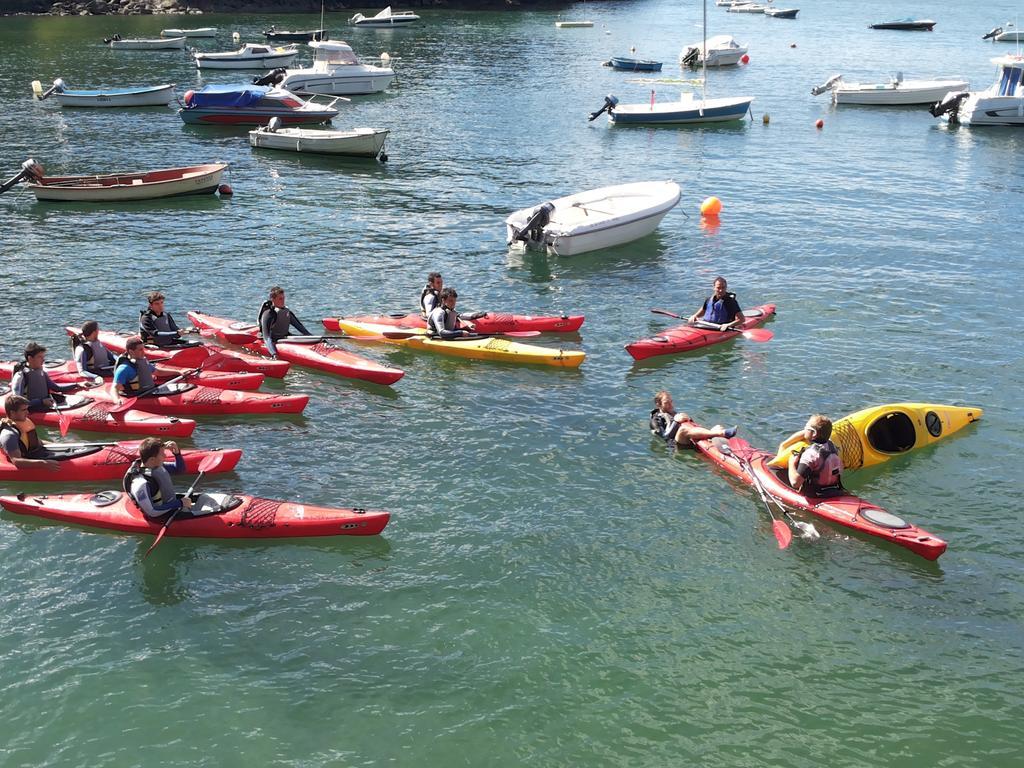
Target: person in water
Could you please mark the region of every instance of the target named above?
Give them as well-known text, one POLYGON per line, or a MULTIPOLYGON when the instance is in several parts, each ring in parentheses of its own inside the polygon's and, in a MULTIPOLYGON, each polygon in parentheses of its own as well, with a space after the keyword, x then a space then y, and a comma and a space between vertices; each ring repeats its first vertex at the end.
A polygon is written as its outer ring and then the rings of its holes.
POLYGON ((650 424, 652 433, 669 441, 674 441, 676 445, 691 447, 698 441, 718 437, 732 438, 738 431, 737 427, 724 428, 720 424, 708 429, 698 426, 685 412, 676 412, 670 393, 662 389, 654 397, 656 408, 651 411, 650 424))
POLYGON ((455 308, 458 296, 454 288, 448 287, 441 290, 439 297, 440 305, 433 309, 428 318, 428 335, 433 338, 437 338, 445 340, 475 335, 475 328, 472 322, 463 322, 455 308))
POLYGON ((80 333, 74 335, 71 340, 73 355, 79 372, 101 378, 112 375, 117 361, 111 351, 98 340, 99 330, 99 323, 94 320, 89 320, 82 325, 80 333))
POLYGON ((115 364, 113 379, 115 391, 121 399, 133 397, 152 390, 157 386, 154 377, 156 366, 148 359, 146 347, 141 337, 135 336, 127 339, 125 353, 118 357, 115 364))
POLYGON ((166 443, 152 437, 144 440, 139 447, 139 458, 131 464, 123 479, 123 490, 135 503, 146 518, 153 520, 158 520, 181 509, 187 513, 191 508, 193 502, 187 497, 179 498, 176 493, 171 475, 185 472, 185 463, 177 444, 172 441, 166 443), (170 463, 165 459, 168 451, 172 454, 174 460, 170 463))
POLYGON ((179 346, 182 334, 187 333, 189 329, 179 329, 172 316, 164 310, 165 296, 157 290, 148 294, 148 308, 140 312, 140 319, 139 323, 140 335, 144 342, 154 344, 159 347, 179 346))
POLYGON ((258 323, 264 343, 272 357, 277 358, 276 342, 287 338, 290 334, 290 328, 294 327, 301 334, 307 336, 312 335, 297 317, 285 304, 285 290, 279 286, 275 286, 270 289, 268 300, 261 305, 258 315, 258 323))
POLYGON ((77 384, 57 385, 44 370, 46 348, 34 342, 30 342, 24 349, 24 361, 15 365, 11 385, 11 392, 28 399, 30 411, 35 412, 50 410, 56 404, 64 401, 64 391, 76 388, 77 384))
POLYGON ((29 401, 24 397, 12 394, 7 396, 4 401, 6 417, 0 420, 0 449, 12 465, 19 469, 45 468, 52 471, 59 470, 59 464, 40 440, 34 424, 29 417, 29 401))
POLYGON ((437 272, 432 272, 428 274, 426 285, 421 292, 419 303, 421 317, 425 319, 429 318, 431 312, 439 305, 440 299, 440 294, 443 288, 443 282, 442 275, 437 272))
POLYGON ((715 278, 713 286, 713 295, 706 299, 699 310, 689 317, 688 322, 693 323, 699 321, 703 324, 717 325, 723 331, 740 325, 743 321, 743 315, 735 294, 727 291, 727 282, 724 277, 719 276, 715 278))
POLYGON ((811 416, 803 429, 795 433, 780 444, 780 452, 800 441, 805 441, 810 444, 801 451, 796 452, 790 457, 787 470, 789 483, 794 489, 810 495, 821 496, 835 495, 843 492, 841 477, 843 465, 837 449, 830 439, 832 432, 832 421, 821 413, 811 416))

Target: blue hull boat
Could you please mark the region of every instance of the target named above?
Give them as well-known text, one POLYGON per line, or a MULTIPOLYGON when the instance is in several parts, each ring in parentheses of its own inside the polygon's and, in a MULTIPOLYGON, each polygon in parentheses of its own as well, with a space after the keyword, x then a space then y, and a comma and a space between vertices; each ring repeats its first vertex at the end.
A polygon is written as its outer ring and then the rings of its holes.
POLYGON ((612 57, 607 64, 614 69, 624 71, 631 71, 654 72, 661 71, 662 67, 662 62, 650 60, 644 60, 626 57, 612 57))

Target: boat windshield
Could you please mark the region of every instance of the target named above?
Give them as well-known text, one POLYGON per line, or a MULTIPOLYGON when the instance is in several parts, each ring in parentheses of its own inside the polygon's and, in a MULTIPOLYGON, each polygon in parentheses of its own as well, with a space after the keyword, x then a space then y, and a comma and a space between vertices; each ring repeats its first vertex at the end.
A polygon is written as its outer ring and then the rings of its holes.
POLYGON ((325 49, 321 48, 317 50, 316 60, 333 66, 350 65, 356 65, 360 63, 352 50, 325 49))
POLYGON ((1013 96, 1018 88, 1021 84, 1022 75, 1024 72, 1021 68, 1014 66, 1004 66, 1002 69, 1002 75, 999 84, 998 95, 1003 96, 1013 96))

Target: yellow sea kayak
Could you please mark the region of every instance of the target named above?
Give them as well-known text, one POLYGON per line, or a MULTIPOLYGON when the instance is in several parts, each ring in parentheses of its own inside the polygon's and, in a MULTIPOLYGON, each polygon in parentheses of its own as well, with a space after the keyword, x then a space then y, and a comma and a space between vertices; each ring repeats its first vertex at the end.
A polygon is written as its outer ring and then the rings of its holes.
POLYGON ((472 337, 465 340, 442 340, 429 338, 424 328, 396 328, 395 326, 355 322, 340 318, 337 328, 353 337, 380 337, 386 333, 393 334, 397 331, 410 333, 409 338, 376 338, 372 340, 420 349, 446 355, 479 360, 489 360, 521 364, 532 364, 571 368, 576 368, 584 361, 585 353, 575 350, 566 350, 525 344, 494 336, 472 337))
MULTIPOLYGON (((867 408, 834 422, 831 440, 837 447, 845 469, 855 469, 877 465, 897 456, 939 441, 981 418, 984 412, 981 408, 919 403, 895 403, 867 408)), ((774 467, 785 467, 791 455, 807 446, 807 442, 801 441, 782 450, 768 464, 774 467)))

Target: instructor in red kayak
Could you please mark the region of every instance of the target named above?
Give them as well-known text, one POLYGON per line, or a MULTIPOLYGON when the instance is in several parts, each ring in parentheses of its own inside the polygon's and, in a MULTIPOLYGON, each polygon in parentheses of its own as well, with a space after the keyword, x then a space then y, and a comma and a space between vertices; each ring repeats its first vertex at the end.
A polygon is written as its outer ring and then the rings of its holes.
POLYGON ((0 419, 0 449, 10 463, 19 469, 45 468, 56 472, 59 468, 58 462, 52 459, 50 453, 39 439, 35 426, 29 417, 29 403, 27 399, 18 395, 8 395, 3 403, 7 418, 0 419))
POLYGON ((181 474, 186 468, 185 462, 176 443, 172 441, 165 443, 156 438, 146 438, 139 447, 140 458, 132 463, 125 475, 123 482, 123 490, 149 520, 158 520, 183 508, 186 513, 192 506, 191 498, 179 498, 176 494, 171 474, 181 474), (166 462, 167 450, 172 454, 174 462, 166 462))
POLYGON ((258 316, 258 323, 264 343, 272 357, 277 358, 277 352, 275 343, 284 339, 291 335, 290 328, 294 327, 301 335, 312 336, 304 325, 285 304, 285 290, 279 286, 275 286, 270 289, 269 299, 262 304, 258 316))
POLYGON ((715 278, 713 285, 713 295, 706 299, 699 310, 688 318, 690 324, 699 321, 703 324, 718 326, 718 330, 724 331, 742 324, 743 320, 743 315, 735 294, 727 290, 727 280, 720 276, 715 278))
POLYGON ((172 316, 164 311, 165 297, 160 291, 153 291, 147 296, 148 308, 140 312, 140 319, 139 323, 140 335, 145 343, 150 343, 160 347, 180 346, 184 344, 192 345, 194 342, 182 342, 180 337, 192 329, 179 329, 172 316))
POLYGON ((790 457, 788 467, 788 479, 793 488, 811 496, 834 496, 844 493, 841 481, 843 465, 837 449, 830 439, 832 432, 832 421, 822 414, 811 415, 804 429, 795 433, 780 444, 779 451, 783 451, 798 442, 805 441, 810 444, 801 451, 796 452, 790 457))
POLYGON ((736 436, 738 427, 724 428, 720 424, 708 429, 697 426, 686 413, 676 412, 670 393, 662 389, 654 397, 656 408, 651 411, 650 426, 652 433, 669 441, 674 441, 677 446, 692 447, 697 441, 719 437, 730 438, 736 436))
POLYGON ((10 391, 29 400, 29 409, 34 412, 46 411, 54 407, 55 402, 63 402, 64 398, 63 392, 75 388, 77 384, 57 385, 44 370, 46 348, 34 342, 30 342, 24 349, 24 361, 15 366, 10 391))

